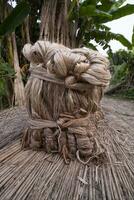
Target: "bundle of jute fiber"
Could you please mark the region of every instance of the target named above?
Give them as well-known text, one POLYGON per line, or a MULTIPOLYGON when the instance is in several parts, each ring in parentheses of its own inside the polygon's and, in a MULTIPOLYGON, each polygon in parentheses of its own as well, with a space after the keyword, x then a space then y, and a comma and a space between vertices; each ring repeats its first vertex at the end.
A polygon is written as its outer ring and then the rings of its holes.
POLYGON ((91 50, 86 48, 70 49, 60 44, 53 43, 42 41, 37 41, 34 45, 26 44, 23 49, 23 53, 24 55, 30 63, 30 76, 26 85, 25 91, 26 93, 26 104, 29 115, 29 127, 25 130, 22 141, 22 148, 30 147, 35 149, 42 148, 48 153, 59 152, 63 157, 66 163, 75 158, 76 157, 83 163, 87 163, 93 158, 103 154, 105 150, 104 146, 100 141, 100 134, 98 134, 97 125, 98 121, 103 119, 103 114, 100 107, 100 103, 105 87, 109 84, 110 76, 111 78, 108 68, 109 63, 107 59, 96 51, 91 50))

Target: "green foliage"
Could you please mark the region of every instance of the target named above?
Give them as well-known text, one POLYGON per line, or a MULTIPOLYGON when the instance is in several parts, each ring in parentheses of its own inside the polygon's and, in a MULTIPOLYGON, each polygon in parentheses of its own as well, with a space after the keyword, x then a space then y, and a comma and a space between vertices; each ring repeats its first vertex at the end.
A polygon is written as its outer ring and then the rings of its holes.
POLYGON ((134 100, 134 88, 131 88, 127 89, 123 91, 121 91, 118 95, 122 96, 123 98, 132 99, 134 100))
POLYGON ((121 90, 117 91, 116 92, 113 96, 118 98, 125 99, 129 100, 127 99, 134 100, 134 88, 122 88, 121 90))
POLYGON ((96 46, 91 43, 86 43, 86 47, 97 51, 97 50, 96 46))
POLYGON ((126 5, 121 7, 114 10, 109 11, 109 12, 112 16, 112 19, 111 20, 119 19, 120 18, 134 13, 134 5, 128 4, 126 5))
POLYGON ((95 8, 97 7, 93 5, 89 5, 85 7, 85 6, 80 7, 80 12, 79 10, 80 16, 86 16, 91 17, 95 16, 100 17, 105 17, 109 19, 112 19, 112 15, 106 12, 102 11, 98 9, 95 8))
POLYGON ((122 4, 127 0, 119 0, 115 2, 112 6, 110 10, 112 10, 110 11, 117 10, 121 5, 122 7, 122 4))
POLYGON ((101 10, 105 11, 106 12, 110 10, 108 9, 112 9, 111 8, 115 2, 115 0, 101 0, 100 2, 103 4, 101 5, 96 6, 101 10))
POLYGON ((1 59, 0 62, 0 79, 5 78, 5 77, 8 78, 13 78, 15 74, 14 70, 9 64, 5 62, 1 59))
POLYGON ((134 53, 131 51, 120 50, 115 53, 110 54, 111 67, 112 69, 113 74, 111 82, 111 84, 113 84, 115 85, 125 80, 127 86, 130 87, 134 87, 134 53))
POLYGON ((7 89, 6 84, 6 80, 2 78, 0 80, 0 97, 5 96, 5 93, 7 89))
POLYGON ((119 34, 112 33, 109 28, 105 25, 103 23, 118 19, 127 15, 134 13, 134 5, 126 4, 128 5, 122 6, 122 4, 126 1, 124 0, 94 0, 90 0, 80 1, 79 7, 78 5, 76 10, 76 5, 77 1, 75 0, 72 3, 71 9, 69 12, 70 17, 71 15, 71 20, 79 20, 80 27, 79 28, 78 36, 77 37, 79 41, 80 39, 78 38, 83 38, 81 39, 84 44, 88 44, 93 39, 98 43, 105 49, 110 48, 108 44, 111 40, 116 40, 129 49, 132 49, 132 45, 123 35, 119 34))
POLYGON ((114 91, 114 96, 122 98, 133 99, 134 99, 134 52, 132 51, 131 51, 120 50, 115 53, 111 53, 110 51, 110 56, 111 70, 112 74, 111 85, 115 85, 115 86, 121 83, 121 84, 120 88, 117 87, 118 89, 114 91))
POLYGON ((120 65, 124 63, 126 63, 129 67, 129 69, 131 65, 134 66, 134 55, 133 51, 120 50, 114 53, 112 53, 112 55, 110 57, 111 61, 113 65, 120 65))
POLYGON ((132 49, 132 45, 124 36, 120 34, 116 34, 111 32, 107 29, 103 30, 100 28, 101 29, 97 29, 97 26, 96 28, 90 29, 88 33, 85 33, 84 38, 86 42, 85 42, 86 44, 89 40, 93 39, 99 44, 103 46, 105 50, 105 46, 107 49, 108 45, 107 44, 112 40, 116 40, 118 41, 129 49, 132 49))
MULTIPOLYGON (((103 17, 103 16, 97 20, 97 17, 96 19, 96 23, 104 23, 118 19, 125 16, 130 15, 134 13, 134 5, 128 4, 124 6, 120 7, 122 5, 121 1, 119 4, 119 1, 117 1, 108 9, 110 10, 106 10, 109 15, 110 13, 111 17, 112 18, 103 17)), ((99 8, 101 9, 101 5, 99 8)), ((105 4, 106 6, 106 1, 105 4)))
POLYGON ((134 27, 133 25, 133 29, 132 40, 132 45, 134 51, 134 27))
POLYGON ((10 92, 12 80, 15 76, 15 74, 14 69, 7 63, 3 61, 5 60, 1 59, 0 60, 0 110, 4 108, 9 105, 11 100, 10 97, 10 92))
POLYGON ((21 1, 12 11, 9 15, 2 23, 1 25, 0 23, 0 36, 3 36, 14 31, 16 27, 20 25, 21 23, 22 25, 22 23, 28 14, 30 10, 30 7, 27 1, 23 0, 25 1, 21 1))
POLYGON ((123 81, 126 77, 128 73, 127 65, 128 64, 124 63, 120 65, 114 65, 112 71, 113 69, 113 75, 111 80, 111 84, 114 85, 115 85, 123 81))

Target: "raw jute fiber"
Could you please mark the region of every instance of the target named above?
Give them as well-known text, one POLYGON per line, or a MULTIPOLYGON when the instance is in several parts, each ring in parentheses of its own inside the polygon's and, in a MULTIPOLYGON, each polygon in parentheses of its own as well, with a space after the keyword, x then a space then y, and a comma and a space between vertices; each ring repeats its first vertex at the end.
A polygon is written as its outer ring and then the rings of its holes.
POLYGON ((109 63, 107 59, 96 51, 85 48, 71 49, 59 44, 42 41, 37 41, 34 45, 26 44, 23 49, 23 53, 24 55, 30 63, 30 76, 25 89, 26 95, 26 104, 30 119, 29 122, 29 127, 25 130, 22 141, 22 147, 25 148, 29 147, 34 149, 43 148, 47 153, 59 152, 63 157, 67 164, 72 159, 76 157, 84 164, 88 163, 92 159, 103 155, 105 151, 102 138, 97 128, 98 121, 103 120, 103 114, 100 107, 100 101, 103 95, 103 91, 108 84, 111 76, 108 67, 109 63))

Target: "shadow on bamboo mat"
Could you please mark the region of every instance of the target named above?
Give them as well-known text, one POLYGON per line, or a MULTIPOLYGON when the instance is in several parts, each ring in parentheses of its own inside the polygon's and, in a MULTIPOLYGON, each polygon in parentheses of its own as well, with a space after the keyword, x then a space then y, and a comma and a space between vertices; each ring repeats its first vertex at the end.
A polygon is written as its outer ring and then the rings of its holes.
POLYGON ((20 140, 22 129, 26 126, 27 116, 24 108, 17 108, 8 110, 0 113, 0 169, 0 199, 3 200, 57 200, 103 200, 134 200, 134 138, 133 129, 134 125, 132 121, 134 117, 132 113, 133 102, 129 104, 129 108, 126 108, 126 102, 116 102, 116 100, 104 99, 103 104, 107 119, 99 124, 99 130, 103 132, 107 138, 105 141, 105 145, 107 150, 107 162, 100 165, 94 165, 90 162, 88 166, 83 165, 76 160, 71 162, 69 165, 65 165, 63 159, 58 155, 47 154, 42 151, 31 151, 33 150, 22 151, 20 147, 20 140), (131 112, 128 112, 130 108, 131 112), (109 123, 106 123, 108 119, 109 123))

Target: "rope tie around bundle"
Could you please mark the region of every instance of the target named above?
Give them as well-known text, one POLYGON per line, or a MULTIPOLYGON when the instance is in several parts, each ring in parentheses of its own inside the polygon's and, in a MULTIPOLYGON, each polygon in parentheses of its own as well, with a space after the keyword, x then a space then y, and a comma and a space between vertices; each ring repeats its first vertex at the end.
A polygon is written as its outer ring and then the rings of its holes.
POLYGON ((99 141, 99 136, 97 128, 98 122, 104 117, 100 107, 100 102, 105 88, 109 83, 111 77, 108 68, 109 63, 107 59, 96 51, 85 48, 74 49, 70 49, 60 44, 53 43, 42 41, 37 41, 34 45, 26 44, 23 49, 23 53, 24 55, 30 63, 30 76, 25 88, 26 98, 26 105, 29 115, 29 122, 28 120, 29 127, 24 132, 22 143, 23 148, 43 149, 49 153, 60 153, 63 157, 66 163, 77 157, 79 161, 85 164, 89 162, 90 160, 103 154, 105 150, 104 146, 99 141))

